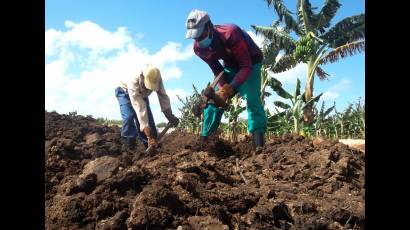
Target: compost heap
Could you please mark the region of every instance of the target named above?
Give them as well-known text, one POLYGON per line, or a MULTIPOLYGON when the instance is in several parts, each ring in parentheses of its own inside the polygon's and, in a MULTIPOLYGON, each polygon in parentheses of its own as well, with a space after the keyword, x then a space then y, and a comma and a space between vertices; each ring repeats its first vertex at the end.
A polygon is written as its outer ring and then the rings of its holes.
POLYGON ((137 149, 132 151, 121 144, 120 127, 99 125, 94 118, 75 115, 61 115, 55 112, 45 111, 45 229, 248 229, 364 229, 365 172, 364 153, 336 141, 317 139, 313 140, 296 135, 287 135, 268 139, 265 148, 260 154, 253 154, 251 138, 246 137, 236 144, 214 137, 205 148, 199 149, 199 137, 184 132, 174 131, 165 136, 159 150, 149 155, 145 154, 143 144, 138 144, 137 149))

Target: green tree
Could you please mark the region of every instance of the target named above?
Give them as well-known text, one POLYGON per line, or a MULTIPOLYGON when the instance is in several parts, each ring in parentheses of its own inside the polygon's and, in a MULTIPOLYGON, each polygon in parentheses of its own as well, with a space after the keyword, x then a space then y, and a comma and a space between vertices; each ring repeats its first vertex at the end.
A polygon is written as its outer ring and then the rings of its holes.
MULTIPOLYGON (((270 26, 261 26, 251 25, 257 34, 261 34, 265 37, 264 50, 266 62, 270 62, 270 70, 276 73, 282 72, 291 69, 301 62, 307 64, 307 72, 305 90, 305 102, 313 98, 314 80, 316 74, 321 80, 326 79, 328 75, 321 67, 321 65, 336 62, 344 58, 364 51, 365 45, 365 13, 345 18, 330 28, 330 21, 336 14, 341 5, 338 0, 325 0, 324 5, 320 11, 316 13, 308 0, 297 0, 297 14, 295 15, 284 5, 282 0, 265 0, 269 7, 273 7, 279 18, 270 26), (276 62, 274 58, 278 52, 278 47, 285 52, 284 56, 280 60, 276 62), (290 32, 294 32, 298 38, 298 40, 293 39, 290 32), (283 27, 280 26, 282 22, 283 27)), ((305 123, 312 123, 314 114, 312 105, 304 107, 304 119, 305 123)))
POLYGON ((201 118, 196 117, 193 112, 193 109, 194 105, 198 104, 201 99, 201 95, 196 88, 195 85, 192 85, 194 93, 188 97, 187 97, 183 101, 177 94, 177 97, 182 104, 182 108, 177 108, 180 110, 181 114, 180 122, 177 128, 191 132, 195 134, 199 133, 201 128, 201 118))
POLYGON ((298 78, 293 94, 288 93, 287 91, 283 89, 281 82, 276 79, 277 78, 273 78, 270 85, 273 90, 282 98, 290 100, 291 104, 287 104, 281 101, 273 101, 276 106, 285 110, 289 110, 291 115, 292 115, 293 121, 294 132, 299 134, 303 127, 303 111, 308 105, 313 107, 314 103, 318 101, 322 95, 322 93, 312 98, 308 101, 305 101, 304 93, 302 95, 300 91, 301 83, 298 78))
POLYGON ((241 106, 241 98, 238 94, 234 96, 234 97, 230 99, 231 101, 228 108, 224 114, 228 119, 228 128, 227 130, 230 141, 234 142, 238 141, 238 136, 239 132, 238 127, 238 120, 239 116, 246 108, 246 106, 241 106))
POLYGON ((166 127, 167 123, 165 122, 161 122, 157 124, 156 127, 158 128, 162 128, 166 127))

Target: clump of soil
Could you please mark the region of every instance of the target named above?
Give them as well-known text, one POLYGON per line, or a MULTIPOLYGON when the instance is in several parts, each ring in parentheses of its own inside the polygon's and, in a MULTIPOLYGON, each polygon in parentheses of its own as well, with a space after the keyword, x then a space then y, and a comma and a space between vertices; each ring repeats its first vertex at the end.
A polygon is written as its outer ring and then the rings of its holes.
POLYGON ((365 197, 364 178, 364 153, 336 141, 326 140, 317 141, 294 135, 289 135, 268 139, 264 150, 259 154, 253 154, 251 138, 247 138, 237 143, 232 143, 213 137, 204 148, 199 148, 199 138, 191 134, 174 131, 164 137, 161 148, 155 154, 146 155, 141 142, 134 151, 120 144, 120 129, 116 126, 107 127, 97 124, 96 120, 88 117, 61 114, 45 112, 45 175, 46 229, 226 229, 364 229, 364 201, 365 197))

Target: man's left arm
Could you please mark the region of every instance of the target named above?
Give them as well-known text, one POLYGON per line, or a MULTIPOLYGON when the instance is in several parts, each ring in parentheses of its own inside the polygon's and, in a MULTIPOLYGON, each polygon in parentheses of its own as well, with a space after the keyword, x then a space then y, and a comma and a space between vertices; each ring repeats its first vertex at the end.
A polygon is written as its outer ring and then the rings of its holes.
POLYGON ((172 111, 169 97, 167 94, 164 87, 162 80, 161 80, 159 88, 157 92, 158 97, 161 109, 165 116, 168 120, 174 127, 178 125, 179 121, 179 119, 173 115, 172 111))

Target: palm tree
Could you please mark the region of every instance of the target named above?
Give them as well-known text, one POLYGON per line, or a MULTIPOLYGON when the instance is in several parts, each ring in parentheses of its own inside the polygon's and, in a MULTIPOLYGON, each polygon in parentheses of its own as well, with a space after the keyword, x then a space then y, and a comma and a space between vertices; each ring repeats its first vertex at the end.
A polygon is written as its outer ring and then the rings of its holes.
MULTIPOLYGON (((309 0, 297 0, 297 14, 295 19, 292 12, 287 9, 282 0, 265 0, 269 7, 273 7, 277 14, 279 19, 270 26, 261 26, 251 25, 256 34, 262 34, 265 38, 264 47, 265 61, 269 63, 270 70, 275 73, 286 71, 294 67, 301 62, 307 64, 307 72, 305 90, 305 101, 309 101, 313 96, 314 78, 315 74, 322 80, 326 79, 329 75, 319 66, 329 63, 333 63, 347 57, 364 51, 365 47, 365 13, 345 18, 337 23, 329 29, 331 20, 335 15, 341 5, 338 0, 326 0, 320 12, 316 13, 314 12, 309 0), (278 50, 278 46, 284 52, 284 56, 277 62, 270 57, 276 57, 278 50), (299 40, 296 40, 291 36, 291 32, 295 33, 299 40), (282 27, 278 26, 282 23, 282 27)), ((304 110, 304 123, 312 123, 314 114, 312 106, 307 106, 304 110)))

